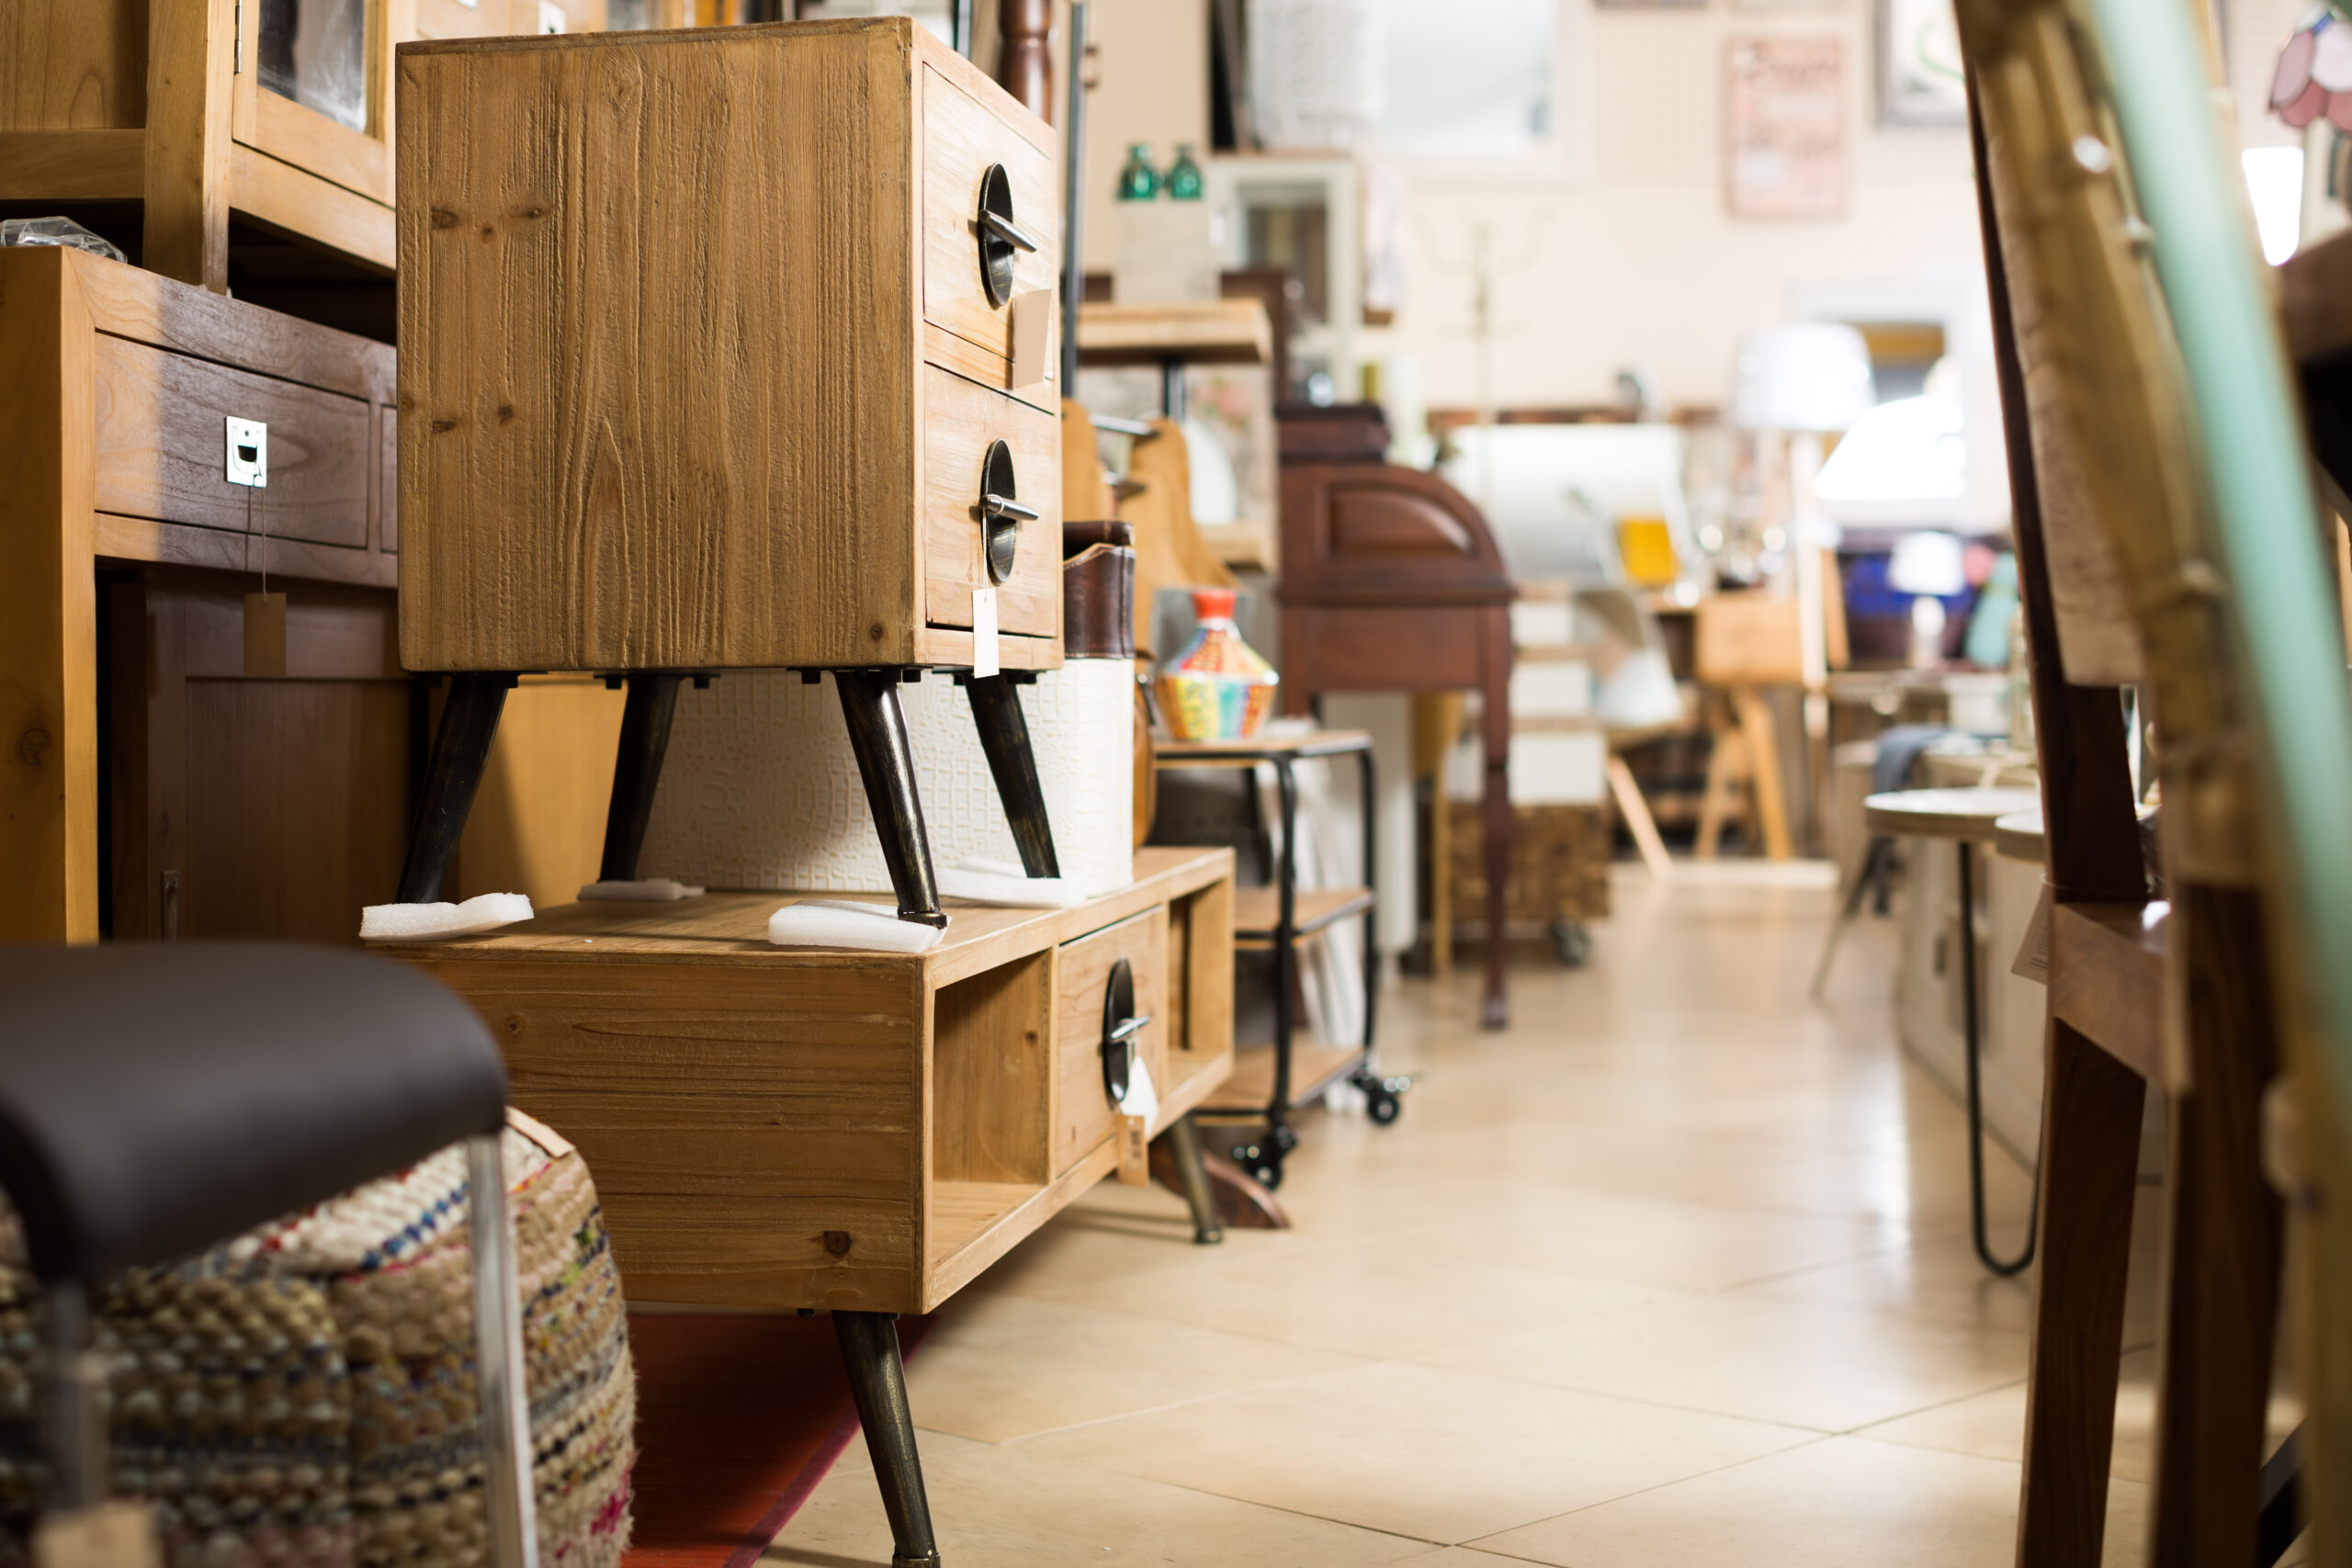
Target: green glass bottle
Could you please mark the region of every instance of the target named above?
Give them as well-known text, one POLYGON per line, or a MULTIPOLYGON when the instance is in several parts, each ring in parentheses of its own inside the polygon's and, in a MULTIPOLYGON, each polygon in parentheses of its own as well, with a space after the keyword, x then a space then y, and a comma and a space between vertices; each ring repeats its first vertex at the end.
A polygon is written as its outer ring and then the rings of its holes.
POLYGON ((1131 145, 1119 178, 1118 197, 1122 200, 1150 200, 1159 194, 1160 180, 1151 163, 1149 144, 1138 142, 1131 145))
POLYGON ((1204 196, 1204 184, 1202 170, 1194 159, 1193 144, 1179 144, 1177 157, 1165 176, 1165 187, 1170 197, 1176 200, 1201 200, 1204 196))

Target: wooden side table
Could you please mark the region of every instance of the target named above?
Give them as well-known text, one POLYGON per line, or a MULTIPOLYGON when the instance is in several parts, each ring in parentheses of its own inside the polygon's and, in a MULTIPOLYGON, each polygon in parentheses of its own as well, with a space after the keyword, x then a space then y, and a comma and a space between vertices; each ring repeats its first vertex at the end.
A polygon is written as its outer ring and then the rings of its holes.
MULTIPOLYGON (((944 942, 922 954, 776 949, 763 941, 767 917, 794 894, 722 891, 671 903, 571 903, 492 934, 435 943, 380 943, 458 991, 490 1024, 506 1057, 514 1102, 573 1140, 594 1172, 618 1263, 632 1303, 748 1310, 832 1313, 903 1564, 937 1562, 893 1320, 935 1308, 1120 1163, 1118 1111, 1106 1088, 1127 1050, 1150 1068, 1160 1103, 1150 1131, 1173 1130, 1231 1074, 1232 852, 1228 850, 1145 848, 1129 887, 1069 909, 955 908, 944 942)), ((1215 1228, 1205 1179, 1186 1180, 1197 1228, 1215 1228)), ((1179 1134, 1168 1141, 1197 1179, 1198 1142, 1179 1134)))
POLYGON ((1374 758, 1368 731, 1328 730, 1303 735, 1230 741, 1161 741, 1155 759, 1158 769, 1272 767, 1281 806, 1280 845, 1272 886, 1237 891, 1234 942, 1239 948, 1272 951, 1274 965, 1274 1039, 1271 1045, 1237 1048, 1234 1076, 1201 1107, 1213 1116, 1262 1118, 1264 1133, 1232 1145, 1231 1157, 1268 1190, 1280 1187, 1284 1158, 1298 1142, 1289 1114, 1345 1077, 1367 1094, 1369 1113, 1379 1125, 1395 1122, 1409 1079, 1380 1076, 1373 1066, 1379 968, 1374 918, 1376 881, 1374 758), (1296 887, 1297 762, 1347 756, 1356 759, 1363 805, 1363 886, 1302 891, 1296 887), (1297 1046, 1293 1004, 1299 945, 1344 919, 1360 916, 1364 923, 1364 1032, 1361 1043, 1297 1046))

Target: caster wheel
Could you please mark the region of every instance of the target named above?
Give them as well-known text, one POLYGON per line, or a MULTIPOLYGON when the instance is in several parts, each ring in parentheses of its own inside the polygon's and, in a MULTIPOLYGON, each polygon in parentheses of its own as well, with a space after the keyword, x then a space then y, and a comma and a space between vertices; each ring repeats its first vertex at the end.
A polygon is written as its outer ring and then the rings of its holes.
POLYGON ((1387 1125, 1396 1121, 1401 1110, 1401 1100, 1397 1095, 1383 1088, 1375 1088, 1367 1091, 1367 1114, 1375 1124, 1387 1125))
POLYGON ((1235 1145, 1230 1152, 1231 1159, 1252 1179, 1270 1191, 1279 1188, 1283 1179, 1283 1151, 1272 1147, 1270 1142, 1235 1145))
POLYGON ((1593 944, 1589 930, 1579 921, 1555 921, 1550 931, 1555 953, 1563 965, 1569 968, 1582 968, 1588 964, 1592 954, 1593 944))

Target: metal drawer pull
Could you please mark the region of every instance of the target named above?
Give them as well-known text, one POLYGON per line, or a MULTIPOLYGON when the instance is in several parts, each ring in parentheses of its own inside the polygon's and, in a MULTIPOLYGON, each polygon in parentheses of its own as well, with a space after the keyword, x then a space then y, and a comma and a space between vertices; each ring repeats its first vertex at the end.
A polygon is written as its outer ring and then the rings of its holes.
POLYGON ((1148 1015, 1136 1015, 1133 974, 1129 961, 1123 957, 1114 964, 1107 977, 1104 996, 1102 1053, 1104 1091, 1114 1107, 1125 1099, 1132 1080, 1136 1054, 1136 1036, 1151 1021, 1148 1015))
POLYGON ((978 258, 985 292, 992 307, 1001 308, 1008 304, 1013 291, 1016 247, 1035 251, 1037 245, 1015 222, 1009 176, 1001 164, 991 164, 982 175, 976 221, 978 258))
POLYGON ((1039 250, 1039 242, 1013 223, 1009 217, 992 210, 982 209, 979 220, 981 225, 997 237, 1023 250, 1034 253, 1039 250))
POLYGON ((983 533, 986 567, 989 584, 1001 585, 1012 575, 1018 545, 1020 522, 1039 520, 1039 511, 1019 502, 1012 457, 1008 445, 1001 440, 991 443, 985 457, 978 511, 983 533))

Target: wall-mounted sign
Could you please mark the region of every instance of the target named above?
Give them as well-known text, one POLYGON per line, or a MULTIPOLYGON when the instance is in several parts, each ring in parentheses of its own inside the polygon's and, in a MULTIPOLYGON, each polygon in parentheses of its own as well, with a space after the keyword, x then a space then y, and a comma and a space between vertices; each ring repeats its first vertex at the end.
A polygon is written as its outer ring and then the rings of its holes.
POLYGON ((1836 38, 1735 38, 1726 44, 1724 85, 1725 201, 1731 216, 1754 219, 1834 218, 1845 213, 1848 184, 1847 120, 1843 41, 1836 38))

